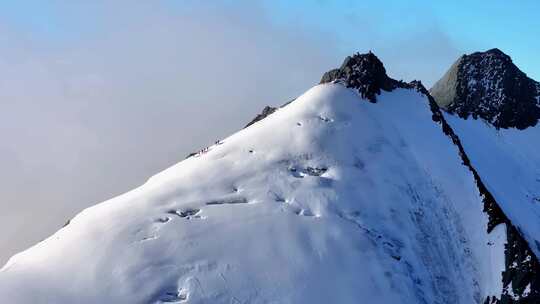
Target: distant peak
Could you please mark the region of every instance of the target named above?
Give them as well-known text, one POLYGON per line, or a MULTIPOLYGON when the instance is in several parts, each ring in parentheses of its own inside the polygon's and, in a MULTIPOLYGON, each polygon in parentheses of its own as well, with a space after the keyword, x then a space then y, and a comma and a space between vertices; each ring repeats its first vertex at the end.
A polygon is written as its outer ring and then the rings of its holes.
POLYGON ((474 118, 481 118, 498 128, 515 128, 522 129, 535 125, 540 117, 540 84, 528 77, 513 63, 511 57, 496 48, 481 52, 477 52, 462 56, 433 87, 430 91, 435 100, 450 113, 454 113, 466 119, 470 114, 474 118))
POLYGON ((371 52, 363 54, 357 53, 351 56, 346 57, 340 68, 331 70, 325 73, 322 78, 320 83, 339 82, 344 83, 347 87, 357 89, 362 96, 372 102, 376 102, 376 95, 380 94, 380 90, 390 91, 404 84, 397 81, 387 76, 386 71, 383 64, 375 54, 371 52))

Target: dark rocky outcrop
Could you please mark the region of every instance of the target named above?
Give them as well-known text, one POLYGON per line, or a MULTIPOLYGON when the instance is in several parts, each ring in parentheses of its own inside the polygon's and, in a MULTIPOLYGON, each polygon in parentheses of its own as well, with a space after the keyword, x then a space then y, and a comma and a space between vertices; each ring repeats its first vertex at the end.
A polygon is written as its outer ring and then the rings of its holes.
POLYGON ((372 102, 376 102, 376 96, 381 93, 381 90, 387 91, 391 91, 396 88, 401 87, 407 87, 406 83, 392 79, 387 76, 383 63, 372 53, 370 52, 366 54, 356 54, 346 58, 340 68, 331 70, 325 73, 321 79, 320 83, 340 82, 350 88, 356 88, 362 97, 367 99, 372 102))
POLYGON ((430 92, 440 106, 450 113, 454 113, 463 118, 471 116, 476 119, 481 118, 498 128, 514 128, 523 129, 535 125, 540 117, 540 84, 528 77, 513 63, 510 57, 498 49, 492 49, 485 52, 478 52, 463 56, 456 61, 443 77, 433 87, 430 92))
POLYGON ((505 288, 499 303, 503 304, 510 303, 517 303, 521 304, 530 303, 540 303, 540 263, 533 253, 528 244, 521 235, 518 228, 510 224, 507 224, 507 243, 505 246, 505 269, 503 273, 503 285, 505 288))
POLYGON ((284 104, 282 106, 278 107, 265 106, 265 107, 260 114, 259 114, 244 127, 245 128, 246 128, 257 122, 262 120, 272 114, 277 110, 286 106, 293 102, 293 101, 297 99, 295 97, 284 104))
POLYGON ((279 108, 274 107, 266 106, 260 114, 259 114, 244 127, 245 128, 246 128, 259 121, 265 118, 276 111, 279 108))
MULTIPOLYGON (((340 68, 331 70, 323 74, 320 84, 335 82, 343 83, 346 87, 357 89, 362 97, 372 102, 376 102, 376 96, 380 94, 382 90, 387 91, 391 91, 397 88, 411 88, 411 85, 402 81, 398 81, 391 78, 387 75, 383 64, 375 54, 371 52, 364 54, 356 54, 346 57, 340 68)), ((277 110, 286 106, 296 99, 292 99, 278 108, 274 107, 266 106, 260 114, 259 114, 244 127, 244 129, 272 114, 277 110)))

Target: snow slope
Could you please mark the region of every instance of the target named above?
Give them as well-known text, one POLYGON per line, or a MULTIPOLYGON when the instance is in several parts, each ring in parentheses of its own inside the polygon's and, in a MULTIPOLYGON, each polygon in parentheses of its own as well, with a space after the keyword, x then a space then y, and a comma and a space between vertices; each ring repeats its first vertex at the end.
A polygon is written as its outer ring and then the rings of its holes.
POLYGON ((471 173, 461 162, 457 149, 433 119, 426 97, 414 90, 398 89, 378 95, 376 104, 362 100, 356 91, 336 83, 315 86, 293 102, 262 120, 153 177, 144 185, 130 192, 85 210, 50 238, 15 256, 0 271, 0 297, 3 303, 358 303, 481 303, 489 295, 499 295, 502 289, 501 272, 504 267, 504 224, 487 234, 487 219, 471 173))
POLYGON ((473 165, 476 169, 490 192, 495 198, 506 215, 521 232, 536 255, 540 257, 540 126, 532 127, 522 130, 513 128, 505 129, 498 129, 480 119, 463 119, 445 112, 445 119, 460 138, 463 146, 473 165))

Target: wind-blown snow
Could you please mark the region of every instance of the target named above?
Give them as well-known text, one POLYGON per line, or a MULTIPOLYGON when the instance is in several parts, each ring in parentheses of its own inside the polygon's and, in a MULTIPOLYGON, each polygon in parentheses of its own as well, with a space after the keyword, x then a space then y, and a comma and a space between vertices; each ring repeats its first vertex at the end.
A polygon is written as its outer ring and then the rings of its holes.
POLYGON ((477 170, 489 191, 493 194, 505 214, 521 232, 536 255, 540 257, 540 136, 540 126, 532 127, 522 130, 513 128, 505 129, 497 129, 481 120, 469 119, 462 119, 451 114, 445 113, 445 118, 459 137, 472 164, 477 170))
POLYGON ((504 266, 505 229, 501 224, 488 236, 486 217, 471 173, 462 165, 456 148, 433 120, 426 97, 412 90, 398 89, 380 94, 375 104, 364 101, 352 90, 337 84, 315 86, 295 101, 266 118, 153 177, 144 185, 130 192, 85 210, 53 236, 12 258, 0 272, 0 295, 3 303, 355 303, 368 303, 480 303, 489 295, 498 295, 502 289, 501 272, 504 266))

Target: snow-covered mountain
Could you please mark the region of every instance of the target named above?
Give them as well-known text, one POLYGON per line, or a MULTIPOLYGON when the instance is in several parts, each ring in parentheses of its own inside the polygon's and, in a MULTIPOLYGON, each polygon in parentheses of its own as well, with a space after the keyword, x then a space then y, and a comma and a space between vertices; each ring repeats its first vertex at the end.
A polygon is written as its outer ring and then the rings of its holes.
POLYGON ((420 82, 405 83, 388 78, 382 63, 373 53, 348 57, 340 68, 326 73, 320 84, 282 107, 268 107, 243 130, 196 153, 174 166, 156 175, 139 188, 83 211, 51 237, 12 258, 0 271, 0 297, 3 303, 435 303, 494 303, 498 301, 533 303, 538 300, 538 261, 530 249, 539 237, 534 171, 540 158, 533 156, 535 128, 500 130, 479 120, 464 119, 442 111, 420 82), (511 149, 518 142, 520 149, 511 149))
POLYGON ((504 274, 505 293, 515 299, 522 299, 524 294, 529 295, 531 289, 535 295, 528 303, 540 303, 540 266, 536 258, 540 255, 540 128, 537 124, 540 114, 540 83, 529 78, 514 65, 509 56, 497 49, 462 56, 430 91, 439 104, 446 109, 445 118, 454 131, 459 136, 465 152, 479 176, 504 214, 492 224, 505 223, 513 225, 508 230, 508 243, 506 251, 506 270, 504 274))

